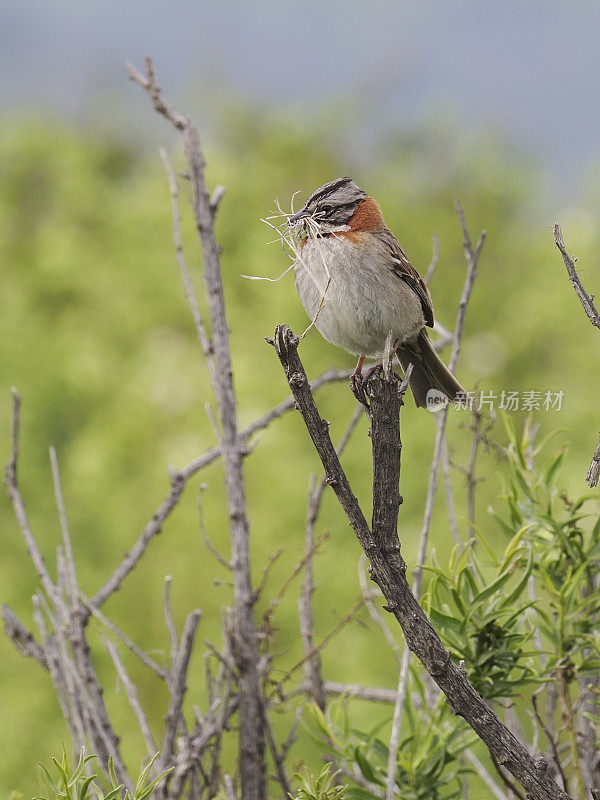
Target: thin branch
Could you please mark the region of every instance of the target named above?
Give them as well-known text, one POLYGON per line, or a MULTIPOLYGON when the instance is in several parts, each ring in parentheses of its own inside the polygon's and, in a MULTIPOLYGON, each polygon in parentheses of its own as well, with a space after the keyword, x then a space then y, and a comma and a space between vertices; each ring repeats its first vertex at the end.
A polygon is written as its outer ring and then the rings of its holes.
POLYGON ((265 728, 267 736, 267 740, 275 768, 278 782, 283 792, 283 797, 287 798, 291 797, 292 789, 284 764, 284 757, 282 753, 278 752, 277 745, 272 726, 265 707, 263 712, 264 716, 265 728))
POLYGON ((325 541, 329 538, 329 533, 323 532, 312 545, 311 549, 305 553, 297 563, 288 577, 284 582, 275 596, 271 601, 263 613, 263 618, 266 622, 271 619, 275 608, 278 605, 296 577, 300 574, 302 570, 312 557, 320 548, 325 541))
POLYGON ((570 279, 583 308, 591 324, 600 329, 600 315, 594 304, 594 297, 589 295, 585 289, 576 269, 574 259, 570 257, 564 243, 560 226, 557 222, 554 227, 554 231, 555 243, 561 254, 570 279))
POLYGON ((137 645, 119 628, 108 618, 84 595, 80 593, 80 599, 91 615, 98 619, 104 626, 118 637, 129 650, 136 655, 141 662, 166 682, 168 681, 168 672, 160 666, 137 645))
POLYGON ((146 75, 144 75, 135 68, 130 62, 126 61, 126 67, 129 71, 130 79, 139 84, 149 94, 156 112, 162 115, 174 125, 178 130, 184 131, 188 124, 188 119, 174 110, 169 104, 165 102, 161 95, 161 90, 156 81, 154 72, 153 63, 150 57, 146 57, 144 60, 146 75))
POLYGON ((432 257, 424 278, 425 285, 429 285, 429 284, 437 267, 439 259, 439 239, 437 235, 433 233, 432 240, 433 248, 432 257))
POLYGON ((61 485, 57 456, 54 447, 50 447, 49 451, 52 471, 56 502, 62 535, 67 578, 66 594, 71 611, 75 611, 79 604, 76 571, 64 500, 61 485))
POLYGON ((457 199, 455 206, 463 232, 463 243, 467 265, 467 274, 460 301, 454 333, 454 342, 448 366, 451 372, 455 371, 461 346, 462 336, 467 309, 474 283, 477 276, 477 269, 480 253, 487 235, 485 229, 481 232, 475 248, 473 248, 467 226, 463 208, 457 199))
MULTIPOLYGON (((311 476, 308 508, 305 526, 305 553, 303 561, 305 566, 304 582, 301 596, 299 602, 300 631, 305 655, 313 651, 314 629, 313 597, 315 590, 313 571, 313 555, 323 538, 323 535, 315 541, 315 529, 322 502, 323 494, 327 484, 324 476, 315 486, 315 478, 311 476)), ((319 654, 315 654, 305 663, 305 674, 312 687, 312 698, 322 710, 325 708, 326 698, 323 688, 323 680, 321 672, 321 660, 319 654)), ((336 448, 337 456, 341 457, 357 426, 364 413, 362 404, 357 404, 349 423, 336 448)))
POLYGON ((563 768, 558 748, 558 744, 556 739, 552 732, 546 724, 539 710, 537 700, 538 692, 534 692, 531 698, 534 714, 538 724, 546 736, 552 752, 554 763, 560 775, 564 791, 568 790, 568 780, 563 768))
MULTIPOLYGON (((358 684, 348 684, 340 682, 326 680, 323 683, 324 692, 328 695, 338 696, 343 695, 354 696, 359 699, 368 701, 394 704, 396 696, 396 690, 381 687, 369 687, 358 684)), ((308 694, 310 697, 310 685, 306 680, 284 696, 284 700, 303 694, 308 694)))
POLYGON ((281 546, 270 555, 264 568, 262 574, 260 581, 253 592, 253 601, 255 604, 262 595, 274 566, 284 552, 285 548, 281 546))
POLYGON ((120 679, 132 709, 135 715, 146 743, 149 757, 152 758, 156 753, 158 749, 151 730, 148 720, 139 700, 137 689, 128 674, 121 659, 116 646, 110 639, 103 637, 104 644, 112 660, 120 679))
POLYGON ((465 754, 466 758, 472 763, 478 775, 486 784, 494 796, 498 800, 506 800, 506 795, 499 787, 485 767, 482 763, 470 749, 466 749, 465 754))
POLYGON ((24 656, 34 658, 44 669, 49 669, 49 665, 44 647, 37 643, 33 635, 19 620, 11 609, 6 605, 2 605, 2 617, 4 624, 4 631, 6 635, 12 642, 16 649, 24 656))
POLYGON ((294 718, 288 735, 282 746, 281 753, 281 757, 285 760, 287 757, 291 748, 297 739, 297 731, 301 717, 304 710, 300 707, 295 710, 294 718))
POLYGON ((403 713, 408 683, 408 674, 410 662, 411 652, 407 646, 405 646, 401 661, 393 715, 388 756, 386 788, 385 796, 386 800, 393 800, 395 793, 398 750, 403 713))
POLYGON ((184 286, 185 295, 193 318, 197 336, 202 348, 212 380, 215 379, 215 367, 213 346, 205 326, 196 297, 192 280, 185 257, 181 234, 181 218, 179 208, 178 188, 174 170, 164 148, 160 148, 159 153, 164 165, 167 175, 171 199, 173 227, 173 238, 177 262, 180 270, 184 286))
MULTIPOLYGON (((399 664, 402 660, 401 649, 399 644, 388 625, 383 618, 374 602, 373 598, 382 594, 377 588, 375 591, 369 589, 366 578, 365 567, 367 560, 363 551, 360 556, 358 564, 358 573, 359 583, 365 602, 368 611, 372 619, 381 630, 387 643, 392 651, 399 664)), ((391 694, 395 697, 397 693, 393 692, 391 694)))
POLYGON ((204 518, 202 499, 203 492, 208 488, 204 483, 200 485, 198 492, 197 501, 198 516, 199 526, 205 545, 218 562, 227 570, 231 571, 232 567, 231 562, 226 559, 217 549, 212 543, 209 538, 206 529, 204 518))
POLYGON ((237 800, 234 789, 232 777, 228 774, 225 774, 224 779, 225 788, 227 797, 227 800, 237 800))
POLYGON ((156 772, 161 773, 171 765, 177 732, 182 718, 182 710, 183 702, 187 688, 187 673, 194 640, 198 624, 201 617, 201 611, 197 609, 189 614, 184 624, 184 628, 175 661, 172 667, 169 684, 170 702, 165 718, 165 725, 156 772))
POLYGON ((441 464, 445 490, 448 517, 453 540, 455 544, 460 544, 461 540, 459 531, 454 498, 454 493, 451 480, 450 471, 450 463, 446 438, 444 437, 442 448, 441 464))
POLYGON ((17 390, 13 388, 12 393, 11 455, 5 471, 5 483, 8 495, 11 501, 17 522, 25 540, 26 546, 43 588, 49 598, 55 598, 57 594, 57 589, 51 578, 47 567, 29 523, 24 502, 18 486, 17 472, 19 449, 20 397, 17 390))
POLYGON ((276 690, 273 694, 281 693, 283 685, 290 679, 293 674, 309 660, 322 651, 330 642, 347 624, 353 620, 364 605, 364 598, 361 597, 350 610, 327 635, 323 638, 319 644, 315 646, 301 659, 289 669, 276 686, 276 690))
POLYGON ((175 667, 179 648, 179 644, 177 632, 173 617, 170 599, 170 592, 172 584, 172 576, 166 575, 164 581, 163 608, 163 614, 169 637, 170 645, 170 667, 172 671, 175 667))
MULTIPOLYGON (((427 545, 437 487, 438 472, 445 438, 445 433, 449 406, 445 406, 437 416, 437 427, 433 455, 430 469, 428 489, 422 526, 419 541, 419 546, 417 558, 417 566, 414 572, 414 579, 413 590, 418 599, 420 595, 422 579, 422 571, 426 558, 427 545)), ((473 249, 462 206, 456 200, 455 205, 463 233, 463 242, 467 264, 467 270, 455 326, 452 350, 449 363, 449 368, 451 372, 455 371, 460 350, 466 312, 476 277, 479 256, 486 237, 486 232, 482 230, 475 249, 473 249)))

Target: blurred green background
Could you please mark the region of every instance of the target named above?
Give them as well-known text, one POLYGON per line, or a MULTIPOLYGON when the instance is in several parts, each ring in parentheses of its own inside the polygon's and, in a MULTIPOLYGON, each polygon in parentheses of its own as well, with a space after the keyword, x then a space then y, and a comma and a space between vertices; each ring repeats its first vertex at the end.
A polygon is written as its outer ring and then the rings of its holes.
MULTIPOLYGON (((43 118, 15 117, 4 121, 0 135, 0 243, 3 267, 0 441, 6 461, 9 449, 10 386, 17 386, 23 398, 20 475, 32 527, 53 573, 59 534, 47 448, 57 449, 81 586, 89 597, 102 585, 168 491, 167 466, 181 467, 216 442, 204 405, 214 402, 174 258, 168 188, 156 151, 43 118)), ((452 329, 465 272, 461 233, 452 203, 460 197, 474 239, 484 226, 488 234, 467 319, 458 375, 466 387, 490 391, 564 391, 562 411, 534 411, 542 435, 561 427, 560 439, 572 444, 563 478, 565 491, 581 495, 598 428, 597 374, 600 340, 583 315, 554 244, 546 180, 534 162, 489 130, 461 137, 447 116, 390 131, 369 164, 356 167, 332 141, 344 141, 338 124, 324 116, 320 129, 305 130, 292 115, 266 114, 238 104, 222 105, 205 141, 209 185, 227 185, 217 222, 231 332, 231 342, 242 427, 288 395, 276 356, 264 340, 283 321, 299 333, 307 324, 290 275, 275 284, 246 281, 240 274, 277 276, 288 262, 260 217, 273 212, 275 196, 285 205, 296 190, 302 196, 338 174, 350 174, 375 197, 415 266, 424 273, 431 257, 433 233, 439 237, 440 261, 431 286, 438 319, 452 329)), ((164 576, 173 575, 173 602, 178 625, 193 606, 203 609, 200 637, 220 643, 220 610, 231 600, 227 574, 203 546, 198 526, 197 493, 202 483, 205 528, 216 547, 229 552, 221 464, 216 463, 192 480, 179 506, 141 564, 104 608, 139 645, 166 660, 169 646, 161 612, 164 576)), ((290 414, 257 436, 255 451, 245 464, 255 579, 277 547, 285 547, 256 610, 258 616, 302 554, 308 474, 321 472, 299 416, 290 414)), ((1 793, 35 793, 34 763, 56 752, 66 730, 48 675, 0 638, 1 793)), ((332 496, 326 495, 318 528, 331 534, 316 564, 317 638, 331 630, 358 596, 357 566, 360 550, 332 496)), ((414 565, 435 429, 434 418, 408 401, 402 417, 403 455, 400 533, 409 567, 414 565)), ((389 687, 396 685, 396 665, 378 631, 363 612, 324 652, 325 678, 389 687)), ((598 285, 598 178, 591 174, 585 194, 559 209, 564 234, 590 291, 598 285)), ((0 507, 4 544, 0 568, 2 597, 28 626, 36 577, 7 500, 0 507)), ((129 707, 92 624, 95 659, 129 764, 135 769, 144 752, 129 707)), ((276 669, 288 667, 300 657, 296 583, 276 611, 276 669)), ((370 503, 370 445, 364 419, 343 459, 364 508, 370 503)), ((501 464, 492 453, 482 455, 477 521, 492 541, 499 532, 485 509, 499 497, 501 464)), ((332 366, 350 367, 354 359, 324 342, 313 330, 302 344, 301 354, 311 377, 332 366)), ((355 404, 346 384, 323 389, 317 399, 336 439, 342 434, 355 404)), ((124 653, 156 731, 160 730, 166 697, 153 678, 124 653)), ((202 297, 201 260, 187 201, 190 188, 182 181, 182 208, 187 259, 202 297)), ((453 462, 465 464, 470 444, 467 414, 453 411, 448 422, 453 462)), ((443 562, 451 545, 441 491, 433 522, 432 547, 443 562)), ((148 124, 163 132, 177 169, 185 166, 178 142, 148 107, 148 124)), ((201 647, 191 669, 190 701, 203 706, 201 647)), ((466 534, 463 475, 453 471, 462 531, 466 534)), ((390 710, 367 707, 357 710, 357 721, 369 725, 390 710)), ((295 760, 316 755, 303 740, 292 751, 295 760)), ((491 434, 504 442, 501 423, 491 434)), ((278 732, 291 720, 283 714, 278 732)))

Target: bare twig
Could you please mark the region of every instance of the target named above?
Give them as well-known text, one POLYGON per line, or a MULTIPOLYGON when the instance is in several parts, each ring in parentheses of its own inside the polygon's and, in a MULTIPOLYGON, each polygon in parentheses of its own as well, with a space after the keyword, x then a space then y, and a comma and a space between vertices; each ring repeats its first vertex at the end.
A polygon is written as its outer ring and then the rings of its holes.
POLYGON ((313 543, 310 550, 304 554, 294 567, 288 578, 284 582, 263 613, 263 618, 266 622, 271 619, 275 608, 280 602, 294 580, 301 572, 313 555, 319 550, 322 545, 329 537, 328 533, 324 531, 313 543))
POLYGON ((143 663, 163 680, 167 683, 168 677, 167 671, 160 666, 138 646, 119 628, 97 608, 93 604, 90 600, 80 593, 80 599, 89 612, 122 641, 138 658, 143 663))
MULTIPOLYGON (((313 651, 314 624, 313 606, 312 601, 315 589, 313 574, 313 554, 323 539, 323 535, 315 541, 315 528, 326 484, 324 476, 315 487, 315 480, 312 476, 309 493, 309 503, 305 527, 305 553, 304 557, 305 571, 303 590, 299 602, 300 629, 305 656, 313 651)), ((306 662, 305 667, 306 676, 312 688, 311 696, 322 710, 325 708, 326 698, 323 688, 323 681, 321 671, 321 661, 318 653, 314 653, 306 662)), ((351 419, 336 449, 338 456, 342 455, 363 414, 363 407, 360 403, 355 408, 351 419)))
POLYGON ((161 773, 170 766, 174 753, 174 746, 178 728, 182 719, 182 709, 185 693, 187 689, 187 672, 197 626, 201 616, 201 611, 197 609, 189 614, 185 622, 180 644, 172 668, 169 684, 170 702, 165 718, 165 725, 156 772, 161 773))
POLYGON ((175 663, 178 655, 179 644, 177 632, 173 617, 170 599, 170 593, 172 582, 172 577, 168 575, 164 578, 163 613, 169 637, 170 645, 170 667, 172 671, 175 667, 175 663))
MULTIPOLYGON (((589 295, 585 289, 577 271, 575 265, 575 260, 569 255, 564 242, 560 226, 557 222, 554 227, 554 231, 555 243, 561 254, 570 279, 583 308, 591 324, 600 329, 600 315, 594 303, 594 297, 589 295)), ((599 438, 586 478, 588 485, 592 488, 598 485, 598 481, 600 476, 600 438, 599 438)))
POLYGON ((20 397, 16 389, 12 389, 12 406, 11 455, 5 471, 5 484, 18 523, 24 538, 28 551, 44 590, 49 598, 55 598, 57 594, 57 589, 51 578, 45 562, 29 524, 24 502, 18 486, 17 471, 19 448, 20 397))
POLYGON ((226 774, 224 777, 224 781, 226 792, 227 800, 237 800, 234 789, 232 779, 230 775, 226 774))
POLYGON ((262 574, 260 581, 254 590, 253 595, 253 602, 257 602, 261 596, 267 584, 270 575, 274 566, 284 552, 284 547, 282 545, 270 555, 264 568, 262 574))
POLYGON ((457 199, 455 205, 462 229, 464 238, 463 243, 467 265, 467 274, 460 301, 454 333, 454 342, 448 366, 451 372, 455 371, 461 346, 462 335, 467 308, 475 280, 477 276, 477 269, 480 253, 486 238, 486 231, 482 230, 474 249, 471 241, 462 207, 457 199))
POLYGON ((179 208, 178 189, 175 173, 164 148, 160 148, 159 153, 166 170, 171 198, 173 226, 173 238, 177 261, 182 277, 186 297, 193 319, 197 336, 202 348, 212 380, 214 381, 215 373, 214 351, 201 314, 194 290, 192 278, 188 269, 185 257, 181 235, 181 220, 179 208))
POLYGON ((554 227, 555 243, 561 254, 570 279, 583 308, 591 324, 600 329, 600 315, 594 304, 594 298, 587 293, 576 269, 574 259, 569 255, 564 242, 560 226, 557 222, 554 227))
POLYGON ((65 506, 60 479, 57 457, 55 449, 51 446, 50 451, 50 457, 56 501, 63 541, 64 554, 66 563, 67 579, 66 594, 69 605, 73 612, 79 604, 78 591, 75 565, 65 506))
POLYGON ((552 753, 554 764, 561 778, 563 789, 568 790, 568 780, 563 768, 562 763, 558 749, 558 743, 556 738, 545 722, 538 708, 537 697, 540 691, 540 689, 532 694, 531 700, 535 717, 538 724, 546 736, 552 753))
POLYGON ((466 749, 465 754, 466 758, 471 762, 479 776, 486 784, 494 796, 498 800, 506 800, 506 795, 498 786, 482 763, 470 749, 466 749))
POLYGON ((112 660, 123 687, 146 742, 148 754, 151 758, 155 755, 158 749, 147 718, 139 700, 137 689, 128 674, 121 659, 116 646, 110 639, 104 638, 104 644, 112 660))
POLYGON ((424 278, 425 285, 429 285, 429 284, 437 267, 439 259, 439 239, 437 235, 433 233, 432 240, 433 248, 432 257, 424 278))
MULTIPOLYGON (((374 602, 374 597, 381 596, 381 592, 377 589, 371 591, 367 583, 365 572, 365 568, 367 561, 364 551, 360 556, 358 564, 358 571, 359 583, 365 602, 368 611, 372 619, 381 630, 388 644, 400 665, 402 659, 400 646, 389 627, 383 618, 374 602)), ((393 695, 395 698, 395 691, 393 695)))
POLYGON ((300 706, 296 710, 292 724, 288 735, 281 749, 281 757, 285 760, 287 757, 291 748, 297 739, 297 731, 303 710, 300 706))
POLYGON ((15 647, 22 655, 34 658, 44 669, 49 669, 49 665, 44 647, 37 643, 33 635, 18 619, 14 613, 7 605, 2 605, 2 617, 4 624, 4 631, 15 647))
POLYGON ((298 669, 323 650, 338 633, 350 622, 354 619, 364 605, 364 598, 361 597, 350 610, 327 635, 323 638, 319 644, 315 646, 297 662, 290 668, 276 686, 274 694, 280 694, 284 685, 298 669))
POLYGON ((206 484, 202 483, 200 486, 198 491, 197 502, 199 526, 205 545, 215 558, 226 570, 231 571, 232 567, 231 562, 226 559, 217 549, 212 543, 209 538, 206 529, 204 518, 202 496, 206 488, 206 484))
POLYGON ((402 656, 399 673, 398 683, 394 707, 388 757, 387 769, 386 792, 385 794, 386 800, 393 800, 395 794, 396 782, 397 758, 403 712, 407 689, 408 681, 408 673, 411 653, 407 645, 405 647, 402 656))
POLYGON ((454 543, 459 545, 461 541, 458 526, 454 496, 450 473, 450 463, 446 438, 444 437, 442 448, 441 464, 445 490, 448 517, 454 543))
MULTIPOLYGON (((463 233, 463 242, 467 264, 467 271, 458 310, 454 333, 453 345, 449 363, 449 368, 451 372, 455 371, 458 358, 460 351, 466 313, 477 272, 479 256, 486 237, 486 232, 482 231, 474 250, 471 241, 462 207, 457 200, 455 204, 463 233)), ((417 597, 420 596, 422 577, 422 566, 425 562, 428 538, 437 486, 437 478, 444 441, 449 406, 445 406, 437 416, 437 428, 428 486, 423 522, 420 535, 417 562, 417 566, 414 572, 414 582, 413 589, 417 597)))
POLYGON ((268 716, 266 706, 264 709, 264 717, 267 740, 276 771, 277 780, 280 785, 283 792, 283 797, 287 798, 291 797, 292 789, 285 767, 283 754, 278 751, 273 729, 268 716))

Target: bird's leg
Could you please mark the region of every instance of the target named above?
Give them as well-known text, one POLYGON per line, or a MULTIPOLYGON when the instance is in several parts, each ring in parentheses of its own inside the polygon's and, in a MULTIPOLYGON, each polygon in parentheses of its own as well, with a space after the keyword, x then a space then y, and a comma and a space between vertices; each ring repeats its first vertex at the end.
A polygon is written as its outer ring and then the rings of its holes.
POLYGON ((358 360, 356 367, 354 371, 350 377, 350 385, 354 392, 354 390, 358 384, 362 382, 362 368, 365 358, 364 354, 361 354, 358 360))

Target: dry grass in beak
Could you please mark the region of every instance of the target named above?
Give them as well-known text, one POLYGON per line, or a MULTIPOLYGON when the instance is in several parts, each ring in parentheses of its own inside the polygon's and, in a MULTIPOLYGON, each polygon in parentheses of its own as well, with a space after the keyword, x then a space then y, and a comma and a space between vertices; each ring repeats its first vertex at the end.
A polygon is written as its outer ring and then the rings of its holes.
MULTIPOLYGON (((294 213, 294 200, 299 192, 295 192, 291 199, 289 212, 283 210, 277 198, 275 202, 278 213, 260 219, 277 234, 277 238, 268 243, 280 242, 284 253, 293 262, 276 278, 261 276, 242 275, 243 278, 250 280, 277 282, 293 269, 295 263, 300 263, 304 267, 316 286, 317 284, 301 254, 301 247, 302 233, 306 232, 307 237, 314 240, 323 238, 320 226, 316 220, 309 216, 290 224, 290 220, 294 213)), ((327 279, 316 313, 310 324, 299 338, 303 338, 314 325, 325 302, 327 292, 331 282, 331 277, 324 258, 321 254, 322 263, 327 279)))

